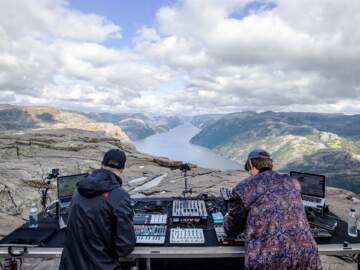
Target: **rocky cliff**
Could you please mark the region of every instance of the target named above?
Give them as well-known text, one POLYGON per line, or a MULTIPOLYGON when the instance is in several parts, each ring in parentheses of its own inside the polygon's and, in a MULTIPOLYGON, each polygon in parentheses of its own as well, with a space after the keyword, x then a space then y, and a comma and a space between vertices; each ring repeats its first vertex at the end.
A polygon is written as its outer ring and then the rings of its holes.
MULTIPOLYGON (((133 196, 175 196, 180 195, 184 185, 184 181, 179 168, 181 161, 173 161, 163 157, 156 157, 140 153, 130 144, 127 136, 117 127, 99 124, 77 116, 60 112, 56 110, 49 114, 49 108, 42 107, 28 111, 20 110, 7 110, 7 121, 1 121, 3 129, 13 129, 0 132, 0 238, 22 224, 26 221, 31 203, 36 202, 40 207, 40 199, 39 188, 43 180, 53 168, 59 168, 61 175, 67 175, 88 172, 99 167, 104 152, 111 148, 119 148, 125 151, 128 158, 126 171, 123 176, 124 188, 133 196)), ((232 187, 248 175, 242 171, 232 171, 224 172, 205 169, 194 166, 190 172, 194 195, 202 193, 218 194, 221 186, 232 187)), ((360 201, 358 196, 348 191, 332 188, 327 188, 327 197, 331 210, 345 220, 349 207, 356 207, 360 212, 360 201)), ((323 257, 324 265, 329 265, 329 269, 353 269, 348 265, 332 258, 323 257), (339 268, 332 268, 335 264, 339 268)), ((44 262, 35 269, 57 269, 58 261, 44 262)), ((56 183, 53 181, 50 193, 50 201, 56 199, 56 183)), ((34 263, 30 261, 27 269, 33 269, 34 263)))
POLYGON ((263 148, 272 153, 276 168, 285 172, 292 170, 298 170, 316 173, 322 173, 326 175, 330 185, 351 190, 360 193, 360 173, 359 169, 360 159, 360 134, 359 115, 350 116, 339 114, 293 113, 279 113, 267 112, 261 113, 247 112, 226 115, 215 121, 211 119, 198 134, 191 139, 191 143, 202 145, 240 162, 244 163, 250 150, 256 148, 263 148))
MULTIPOLYGON (((104 153, 111 148, 120 148, 126 152, 128 159, 126 166, 127 168, 123 178, 125 188, 132 194, 139 196, 151 195, 162 196, 180 195, 183 188, 183 179, 178 169, 182 161, 173 161, 160 157, 155 157, 139 153, 134 147, 116 138, 108 136, 102 132, 95 132, 76 129, 39 129, 23 132, 0 132, 0 235, 4 235, 24 221, 27 217, 29 208, 32 202, 40 203, 40 196, 38 189, 42 181, 53 168, 59 168, 62 175, 67 175, 90 171, 99 167, 104 153)), ((192 172, 193 176, 192 180, 196 194, 203 192, 217 193, 221 185, 233 185, 243 173, 230 172, 226 173, 198 168, 193 168, 192 172)), ((52 200, 56 198, 54 191, 56 187, 54 182, 50 196, 52 200)))

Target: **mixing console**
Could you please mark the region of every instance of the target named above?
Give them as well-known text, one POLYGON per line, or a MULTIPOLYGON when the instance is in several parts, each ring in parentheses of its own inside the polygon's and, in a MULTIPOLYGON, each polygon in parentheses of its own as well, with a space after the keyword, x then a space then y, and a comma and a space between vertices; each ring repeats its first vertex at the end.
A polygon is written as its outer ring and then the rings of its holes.
POLYGON ((138 225, 141 224, 167 224, 167 215, 165 214, 152 214, 140 213, 136 213, 134 216, 134 224, 138 225))
POLYGON ((166 226, 162 225, 135 225, 134 227, 136 238, 136 243, 141 244, 165 244, 166 226))
POLYGON ((173 202, 172 215, 174 217, 207 217, 207 212, 205 202, 202 200, 174 200, 173 202))
MULTIPOLYGON (((177 245, 201 245, 205 244, 230 245, 244 245, 245 242, 243 234, 238 235, 234 237, 227 236, 223 228, 224 218, 226 211, 226 205, 231 199, 231 191, 223 188, 222 193, 222 198, 216 199, 208 199, 192 198, 186 199, 182 198, 178 198, 165 201, 152 201, 144 203, 138 203, 138 209, 135 209, 134 221, 136 238, 138 244, 149 244, 162 245, 166 244, 177 245), (172 210, 172 213, 168 215, 172 210)), ((311 232, 315 238, 332 238, 332 232, 336 226, 336 220, 328 218, 316 213, 312 213, 312 215, 307 215, 311 226, 311 232)))
POLYGON ((173 244, 204 244, 205 242, 204 234, 203 229, 187 228, 172 228, 170 232, 170 243, 173 244))

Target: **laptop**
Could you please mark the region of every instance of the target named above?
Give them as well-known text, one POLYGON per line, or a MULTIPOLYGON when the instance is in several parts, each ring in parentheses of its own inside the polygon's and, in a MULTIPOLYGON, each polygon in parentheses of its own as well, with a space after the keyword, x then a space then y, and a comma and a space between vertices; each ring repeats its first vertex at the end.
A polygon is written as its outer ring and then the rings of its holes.
POLYGON ((66 228, 67 226, 68 217, 70 205, 71 203, 72 197, 76 189, 76 185, 78 181, 79 181, 88 175, 87 173, 83 174, 74 175, 66 176, 61 176, 57 177, 57 182, 58 204, 58 221, 60 229, 66 228))
POLYGON ((324 208, 325 202, 325 187, 326 183, 324 175, 320 175, 314 174, 291 171, 290 176, 297 178, 301 186, 302 199, 304 206, 321 210, 324 208))

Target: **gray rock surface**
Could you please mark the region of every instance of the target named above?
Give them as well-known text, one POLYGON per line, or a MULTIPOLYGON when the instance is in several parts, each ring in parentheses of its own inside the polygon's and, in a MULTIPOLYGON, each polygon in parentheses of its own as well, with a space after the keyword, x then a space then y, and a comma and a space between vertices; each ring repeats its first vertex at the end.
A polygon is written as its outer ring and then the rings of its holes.
MULTIPOLYGON (((126 172, 123 176, 124 187, 133 196, 172 196, 181 195, 184 185, 184 180, 181 173, 177 168, 181 165, 181 161, 173 161, 163 157, 155 157, 140 153, 125 139, 111 137, 110 133, 75 129, 63 129, 59 127, 55 129, 36 129, 23 132, 0 132, 0 238, 19 226, 26 220, 31 203, 35 202, 39 204, 40 200, 39 187, 42 181, 53 168, 59 168, 62 175, 67 175, 88 172, 99 167, 104 153, 111 148, 120 148, 126 152, 128 159, 126 172)), ((248 175, 242 171, 229 171, 225 172, 200 168, 193 165, 189 177, 195 195, 202 193, 219 194, 219 187, 224 186, 232 187, 248 175)), ((360 212, 360 202, 358 197, 350 192, 330 187, 327 191, 327 195, 331 210, 341 217, 345 219, 349 208, 355 206, 360 212)), ((29 268, 23 269, 57 269, 57 261, 29 260, 29 268)), ((343 269, 353 269, 349 265, 340 260, 338 262, 323 256, 324 265, 338 265, 343 269)), ((56 183, 53 182, 49 200, 55 200, 56 183)), ((341 269, 339 268, 324 268, 328 269, 341 269)))

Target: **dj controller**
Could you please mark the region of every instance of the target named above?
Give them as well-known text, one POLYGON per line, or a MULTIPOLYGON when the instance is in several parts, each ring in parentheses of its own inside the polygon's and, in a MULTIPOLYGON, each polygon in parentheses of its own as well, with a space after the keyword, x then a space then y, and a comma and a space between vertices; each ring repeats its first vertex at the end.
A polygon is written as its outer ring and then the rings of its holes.
POLYGON ((137 240, 137 244, 157 244, 162 245, 166 243, 177 245, 186 244, 204 244, 206 238, 203 230, 213 229, 208 213, 216 203, 209 200, 207 201, 199 199, 185 199, 181 198, 167 199, 159 199, 140 199, 132 201, 135 214, 134 221, 135 232, 137 240))
POLYGON ((134 225, 134 228, 136 236, 136 242, 139 244, 164 244, 165 242, 166 230, 166 226, 162 225, 134 225))
MULTIPOLYGON (((140 245, 165 245, 169 246, 186 245, 244 245, 244 240, 243 233, 234 237, 228 237, 223 229, 224 217, 229 208, 230 194, 226 191, 222 191, 226 195, 221 197, 193 198, 151 198, 133 199, 132 203, 135 214, 134 217, 134 225, 137 242, 140 245)), ((327 224, 323 222, 324 218, 317 219, 313 213, 313 218, 308 220, 311 226, 311 230, 315 238, 330 238, 337 225, 331 227, 327 224), (321 222, 314 222, 321 219, 321 222)))

